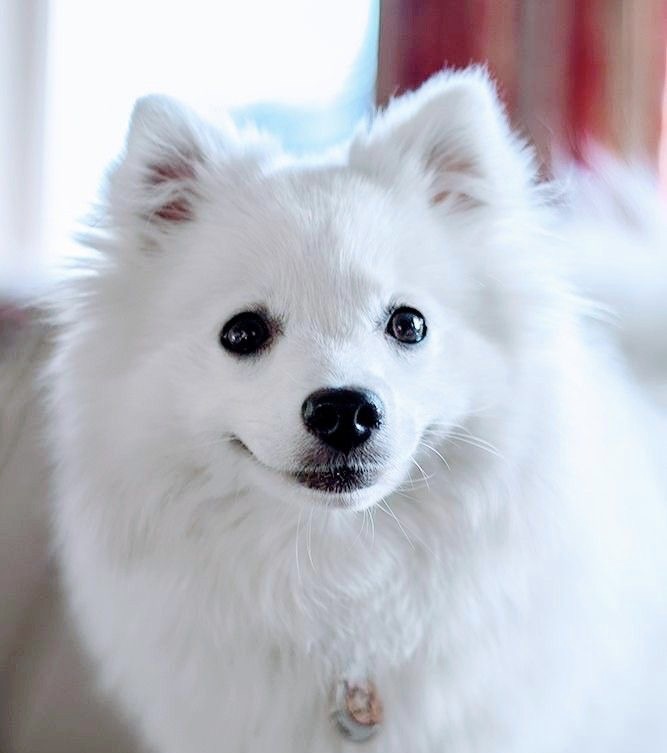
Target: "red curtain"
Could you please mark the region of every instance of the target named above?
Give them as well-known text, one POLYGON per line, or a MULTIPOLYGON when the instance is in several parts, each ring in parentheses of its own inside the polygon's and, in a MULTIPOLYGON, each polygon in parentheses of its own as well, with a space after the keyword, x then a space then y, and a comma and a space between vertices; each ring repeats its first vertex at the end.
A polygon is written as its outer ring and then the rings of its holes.
POLYGON ((553 148, 585 159, 588 144, 593 141, 626 156, 637 156, 657 162, 662 128, 662 98, 665 70, 667 2, 658 0, 382 0, 377 98, 382 105, 394 94, 413 87, 444 66, 462 67, 476 61, 486 63, 500 84, 503 97, 516 124, 530 134, 546 164, 553 148))

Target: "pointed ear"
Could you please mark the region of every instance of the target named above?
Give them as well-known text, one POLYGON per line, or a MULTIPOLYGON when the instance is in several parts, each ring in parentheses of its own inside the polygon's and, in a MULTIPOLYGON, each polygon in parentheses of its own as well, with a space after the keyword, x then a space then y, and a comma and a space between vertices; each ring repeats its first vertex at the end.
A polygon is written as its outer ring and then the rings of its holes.
POLYGON ((150 95, 136 102, 131 118, 124 156, 112 175, 110 182, 110 206, 112 214, 124 226, 133 221, 146 233, 162 233, 194 219, 201 196, 200 189, 204 170, 221 147, 222 139, 213 129, 177 101, 161 95, 150 95))
POLYGON ((494 86, 481 68, 436 74, 417 90, 392 101, 383 113, 379 114, 366 133, 359 134, 350 147, 350 165, 389 185, 401 183, 425 192, 429 202, 449 210, 463 210, 483 206, 502 206, 523 196, 533 179, 532 155, 512 133, 494 86))

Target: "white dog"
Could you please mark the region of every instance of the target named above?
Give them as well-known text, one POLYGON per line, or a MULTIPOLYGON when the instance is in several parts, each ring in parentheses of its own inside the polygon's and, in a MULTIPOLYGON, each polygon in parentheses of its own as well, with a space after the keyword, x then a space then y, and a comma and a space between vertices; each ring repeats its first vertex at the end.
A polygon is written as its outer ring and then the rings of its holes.
POLYGON ((160 753, 332 753, 356 749, 385 753, 656 753, 666 750, 667 522, 664 423, 642 366, 625 360, 580 294, 595 276, 568 268, 562 246, 578 242, 569 263, 608 237, 549 209, 545 190, 536 184, 531 154, 511 133, 492 86, 482 72, 439 74, 416 92, 397 99, 344 149, 317 162, 293 163, 260 138, 216 131, 171 101, 149 96, 135 108, 125 153, 110 176, 104 228, 91 239, 100 255, 61 297, 56 343, 47 369, 58 547, 66 591, 82 637, 107 687, 153 751, 160 753))

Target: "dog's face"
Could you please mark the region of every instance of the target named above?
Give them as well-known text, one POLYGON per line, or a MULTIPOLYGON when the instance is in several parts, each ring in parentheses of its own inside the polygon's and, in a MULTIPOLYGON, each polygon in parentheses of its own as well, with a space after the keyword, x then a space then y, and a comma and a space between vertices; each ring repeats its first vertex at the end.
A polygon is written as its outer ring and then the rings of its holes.
POLYGON ((194 254, 178 265, 179 291, 170 296, 175 312, 193 311, 193 318, 181 332, 183 346, 192 347, 198 332, 197 358, 179 357, 184 392, 172 396, 188 419, 190 432, 220 440, 219 450, 234 454, 249 483, 260 484, 269 494, 336 505, 366 506, 392 491, 411 473, 420 473, 412 461, 426 428, 435 421, 459 417, 469 401, 472 383, 463 378, 457 365, 470 358, 463 353, 475 345, 461 335, 457 314, 441 302, 446 288, 450 305, 464 274, 455 264, 437 263, 447 237, 410 196, 392 197, 367 181, 337 168, 308 174, 280 172, 260 180, 229 208, 213 202, 201 213, 201 221, 184 233, 194 254), (432 275, 446 279, 432 286, 423 277, 430 268, 432 275), (231 229, 236 245, 225 247, 231 229))
POLYGON ((127 228, 140 261, 131 260, 141 300, 137 300, 136 342, 151 342, 151 355, 139 361, 147 414, 145 422, 163 425, 165 445, 181 448, 184 456, 211 471, 233 467, 238 483, 282 499, 360 509, 373 504, 423 473, 417 456, 425 450, 442 455, 438 438, 503 398, 528 305, 494 259, 513 241, 512 216, 523 211, 530 177, 526 159, 511 140, 493 92, 478 73, 434 80, 416 95, 398 102, 330 165, 283 166, 213 133, 165 101, 150 99, 137 106, 125 158, 112 180, 111 207, 119 226, 127 228))

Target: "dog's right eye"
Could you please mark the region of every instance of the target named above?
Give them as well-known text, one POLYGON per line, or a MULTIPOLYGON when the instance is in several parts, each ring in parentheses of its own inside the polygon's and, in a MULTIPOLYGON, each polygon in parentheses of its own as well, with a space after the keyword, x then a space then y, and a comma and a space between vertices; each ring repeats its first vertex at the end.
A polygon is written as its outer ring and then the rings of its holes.
POLYGON ((271 337, 270 327, 266 319, 260 314, 256 312, 242 312, 231 318, 224 326, 220 334, 220 343, 225 350, 236 355, 243 356, 254 354, 265 348, 271 337))

